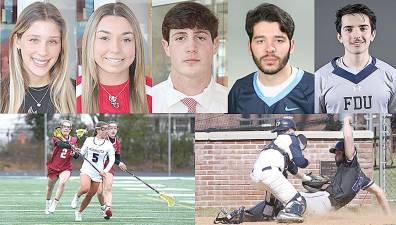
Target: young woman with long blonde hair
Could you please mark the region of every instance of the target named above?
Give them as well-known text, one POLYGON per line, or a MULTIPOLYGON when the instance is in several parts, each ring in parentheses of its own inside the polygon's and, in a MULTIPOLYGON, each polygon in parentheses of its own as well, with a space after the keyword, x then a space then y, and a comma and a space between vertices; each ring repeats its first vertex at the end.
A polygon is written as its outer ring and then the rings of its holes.
POLYGON ((77 83, 82 83, 77 88, 77 111, 84 113, 145 113, 151 111, 150 97, 146 95, 146 84, 148 79, 145 75, 143 40, 138 21, 132 11, 123 3, 118 2, 103 5, 94 11, 87 23, 82 40, 82 80, 77 79, 77 83))
POLYGON ((4 79, 1 86, 1 113, 75 113, 75 89, 67 73, 68 58, 67 31, 65 20, 55 6, 49 3, 36 2, 26 7, 19 16, 15 26, 10 35, 9 46, 9 73, 4 79))

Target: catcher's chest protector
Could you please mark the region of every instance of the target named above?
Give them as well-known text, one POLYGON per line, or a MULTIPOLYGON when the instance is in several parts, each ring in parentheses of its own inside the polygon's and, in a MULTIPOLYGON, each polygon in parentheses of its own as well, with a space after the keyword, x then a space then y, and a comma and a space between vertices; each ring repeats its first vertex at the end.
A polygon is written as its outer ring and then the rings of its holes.
POLYGON ((271 149, 279 151, 284 158, 284 166, 283 170, 285 171, 287 168, 289 157, 288 153, 282 149, 272 141, 269 145, 268 143, 266 146, 265 145, 262 151, 268 150, 271 149))

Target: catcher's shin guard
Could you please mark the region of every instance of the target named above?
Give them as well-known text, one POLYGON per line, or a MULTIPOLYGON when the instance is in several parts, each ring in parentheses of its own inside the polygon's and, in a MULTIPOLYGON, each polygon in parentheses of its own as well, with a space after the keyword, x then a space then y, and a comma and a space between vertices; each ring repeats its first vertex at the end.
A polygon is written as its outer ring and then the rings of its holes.
POLYGON ((245 211, 245 221, 253 222, 256 221, 262 221, 273 220, 279 212, 283 207, 282 203, 273 196, 270 192, 266 192, 266 195, 265 200, 250 208, 246 210, 245 211))
POLYGON ((277 217, 277 221, 281 223, 301 223, 305 220, 302 216, 306 209, 306 202, 305 198, 298 193, 297 193, 290 202, 287 203, 284 209, 280 211, 277 217))

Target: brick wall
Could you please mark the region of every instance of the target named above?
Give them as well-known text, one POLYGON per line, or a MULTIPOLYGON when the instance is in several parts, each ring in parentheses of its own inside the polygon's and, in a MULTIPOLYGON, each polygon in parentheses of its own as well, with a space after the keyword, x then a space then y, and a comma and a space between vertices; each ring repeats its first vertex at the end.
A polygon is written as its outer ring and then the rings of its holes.
MULTIPOLYGON (((195 161, 196 197, 196 209, 213 208, 236 208, 242 206, 252 206, 263 199, 263 192, 254 189, 250 182, 249 174, 255 161, 264 145, 270 142, 276 136, 268 132, 245 132, 215 132, 209 133, 197 132, 195 135, 195 161)), ((308 145, 304 153, 306 157, 310 162, 309 166, 302 171, 306 172, 311 171, 315 174, 319 174, 320 168, 320 161, 330 161, 334 160, 334 155, 328 152, 328 149, 333 146, 336 141, 342 138, 342 132, 320 132, 301 132, 308 137, 308 145)), ((372 132, 366 131, 354 131, 355 143, 358 149, 358 159, 362 169, 368 177, 372 177, 373 167, 372 138, 372 132)), ((370 204, 372 196, 365 191, 361 191, 355 199, 350 204, 354 205, 359 204, 370 204)), ((291 176, 289 178, 298 190, 305 190, 301 185, 301 181, 291 176)))

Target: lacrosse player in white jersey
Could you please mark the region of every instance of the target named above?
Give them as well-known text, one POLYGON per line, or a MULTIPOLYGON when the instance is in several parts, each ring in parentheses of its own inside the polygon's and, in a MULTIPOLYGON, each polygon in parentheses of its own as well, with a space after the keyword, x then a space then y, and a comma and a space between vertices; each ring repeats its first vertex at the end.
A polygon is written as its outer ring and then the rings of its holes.
POLYGON ((80 186, 79 190, 75 195, 71 203, 71 208, 77 208, 80 202, 80 198, 83 194, 87 194, 81 203, 81 204, 78 210, 75 211, 75 221, 82 221, 82 211, 86 208, 97 191, 102 179, 106 179, 106 177, 113 165, 115 160, 115 151, 113 146, 111 142, 107 139, 108 135, 108 130, 109 128, 107 123, 100 121, 96 124, 95 131, 95 137, 88 137, 85 141, 81 149, 80 154, 84 159, 80 172, 80 186), (108 155, 110 161, 104 169, 104 163, 108 155))

